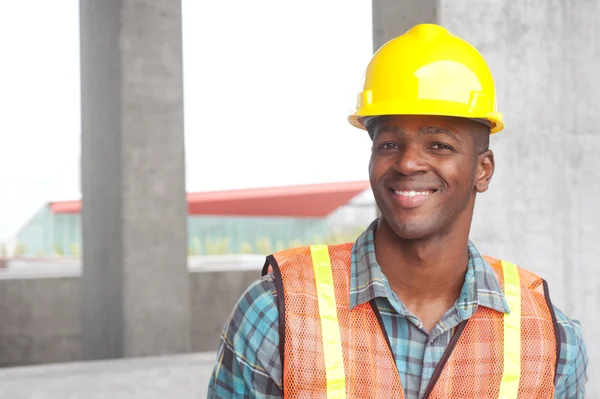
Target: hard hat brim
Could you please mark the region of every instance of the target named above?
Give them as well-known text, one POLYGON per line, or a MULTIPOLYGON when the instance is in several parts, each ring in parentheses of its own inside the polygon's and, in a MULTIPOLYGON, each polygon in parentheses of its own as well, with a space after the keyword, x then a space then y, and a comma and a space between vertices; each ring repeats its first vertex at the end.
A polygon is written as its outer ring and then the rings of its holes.
POLYGON ((457 117, 472 120, 482 119, 489 122, 490 128, 490 134, 494 134, 499 132, 504 129, 504 126, 502 114, 496 112, 485 116, 476 116, 478 117, 459 115, 450 115, 441 113, 437 114, 433 113, 416 113, 398 114, 366 115, 358 115, 355 113, 349 116, 348 120, 351 125, 362 130, 366 130, 365 119, 380 116, 406 115, 421 116, 444 116, 457 117))

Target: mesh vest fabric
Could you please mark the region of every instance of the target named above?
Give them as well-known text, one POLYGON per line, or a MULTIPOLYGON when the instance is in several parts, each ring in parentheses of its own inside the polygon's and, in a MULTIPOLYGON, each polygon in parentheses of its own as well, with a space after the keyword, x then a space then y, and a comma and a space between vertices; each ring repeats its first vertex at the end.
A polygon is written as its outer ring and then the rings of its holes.
MULTIPOLYGON (((322 331, 323 320, 319 307, 319 296, 310 246, 277 252, 269 258, 270 267, 264 271, 273 271, 279 286, 280 326, 284 397, 289 398, 329 398, 326 365, 327 341, 324 348, 323 337, 332 335, 330 329, 322 331)), ((345 398, 404 398, 396 365, 379 316, 370 303, 364 303, 350 310, 349 299, 352 244, 328 246, 334 289, 338 329, 343 357, 343 373, 345 380, 345 398)), ((504 314, 480 306, 474 316, 459 329, 434 375, 426 395, 427 398, 498 398, 504 365, 504 314)), ((553 318, 544 293, 543 280, 529 272, 518 268, 521 290, 520 376, 518 380, 518 398, 552 398, 554 391, 554 378, 557 350, 553 318)), ((486 258, 503 286, 502 261, 486 258)))
MULTIPOLYGON (((503 314, 481 306, 468 322, 433 388, 429 398, 500 398, 499 388, 503 370, 503 314)), ((544 292, 543 282, 538 276, 519 268, 521 287, 521 319, 520 378, 517 398, 548 399, 553 397, 556 359, 556 346, 555 329, 551 313, 544 292)), ((501 260, 484 257, 492 267, 502 287, 504 283, 501 260)))
MULTIPOLYGON (((283 352, 283 381, 285 398, 327 398, 325 367, 321 329, 321 324, 310 247, 301 248, 273 254, 280 268, 285 300, 283 352)), ((369 304, 360 305, 349 312, 349 297, 351 245, 342 245, 329 248, 335 291, 335 295, 344 360, 344 368, 346 379, 346 394, 348 398, 378 398, 383 399, 404 398, 396 365, 377 318, 369 304)))

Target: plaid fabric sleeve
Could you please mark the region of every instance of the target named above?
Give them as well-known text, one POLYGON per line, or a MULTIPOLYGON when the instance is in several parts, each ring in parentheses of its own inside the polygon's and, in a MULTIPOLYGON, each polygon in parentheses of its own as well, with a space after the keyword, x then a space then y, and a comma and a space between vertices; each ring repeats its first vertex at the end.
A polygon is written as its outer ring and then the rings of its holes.
POLYGON ((585 395, 585 384, 588 379, 587 369, 588 363, 588 359, 586 347, 583 337, 581 326, 579 322, 569 319, 565 314, 555 307, 555 312, 559 328, 561 340, 561 350, 557 373, 558 377, 554 398, 559 399, 583 399, 585 395))
POLYGON ((282 372, 279 350, 279 329, 275 282, 273 276, 269 274, 258 280, 249 287, 241 297, 232 312, 223 329, 217 351, 217 360, 209 383, 208 394, 208 399, 225 398, 279 399, 283 397, 281 386, 282 372))

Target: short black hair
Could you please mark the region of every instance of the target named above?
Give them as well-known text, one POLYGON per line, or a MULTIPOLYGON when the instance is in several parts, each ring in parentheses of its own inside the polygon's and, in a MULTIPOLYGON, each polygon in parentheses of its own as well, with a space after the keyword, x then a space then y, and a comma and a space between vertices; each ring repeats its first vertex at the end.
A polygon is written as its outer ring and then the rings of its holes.
POLYGON ((375 131, 375 128, 378 123, 378 121, 382 119, 384 117, 380 116, 376 116, 378 117, 373 117, 365 119, 364 124, 365 128, 370 136, 371 140, 373 140, 375 131))
POLYGON ((491 128, 486 125, 482 123, 474 121, 473 124, 473 129, 469 129, 472 136, 475 150, 478 155, 488 150, 489 148, 491 128))

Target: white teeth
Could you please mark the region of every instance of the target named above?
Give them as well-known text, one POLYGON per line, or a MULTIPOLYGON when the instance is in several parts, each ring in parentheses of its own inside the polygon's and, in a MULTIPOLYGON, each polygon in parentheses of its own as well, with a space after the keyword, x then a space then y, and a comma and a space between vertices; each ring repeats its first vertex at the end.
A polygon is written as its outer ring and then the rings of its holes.
POLYGON ((427 196, 431 194, 431 192, 429 191, 418 192, 412 191, 395 191, 395 194, 408 197, 411 197, 416 195, 421 196, 427 196))

